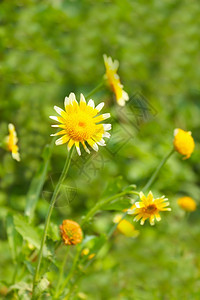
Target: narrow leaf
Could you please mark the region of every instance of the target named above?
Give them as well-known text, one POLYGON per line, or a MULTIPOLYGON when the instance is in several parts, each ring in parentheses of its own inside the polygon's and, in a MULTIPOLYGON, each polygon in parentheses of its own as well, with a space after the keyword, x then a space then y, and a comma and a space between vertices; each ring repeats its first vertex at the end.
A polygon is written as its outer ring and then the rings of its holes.
MULTIPOLYGON (((28 223, 25 217, 19 215, 16 215, 15 214, 14 219, 15 228, 23 238, 25 240, 34 246, 38 249, 40 249, 41 238, 39 234, 38 230, 28 223)), ((51 254, 51 252, 46 249, 48 248, 44 247, 44 256, 52 255, 51 254)))
POLYGON ((54 143, 54 140, 52 140, 51 144, 46 146, 43 152, 43 163, 41 164, 39 169, 35 176, 32 180, 27 196, 26 206, 25 211, 25 215, 29 217, 29 219, 30 223, 32 219, 34 214, 35 208, 42 190, 46 177, 49 165, 49 163, 54 143))
POLYGON ((19 236, 21 240, 21 238, 18 234, 15 228, 13 220, 13 216, 9 215, 8 215, 6 219, 7 231, 8 241, 11 252, 12 258, 14 262, 16 262, 17 256, 17 247, 19 240, 19 236))

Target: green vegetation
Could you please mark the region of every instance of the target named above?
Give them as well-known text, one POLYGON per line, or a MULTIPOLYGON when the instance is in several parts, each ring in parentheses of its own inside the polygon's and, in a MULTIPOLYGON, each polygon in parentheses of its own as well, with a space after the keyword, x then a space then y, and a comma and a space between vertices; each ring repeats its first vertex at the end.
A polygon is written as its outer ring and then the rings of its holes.
POLYGON ((40 272, 40 279, 36 288, 36 299, 139 300, 199 300, 200 288, 200 257, 199 253, 200 223, 199 209, 200 189, 199 135, 200 93, 199 81, 200 75, 199 46, 200 7, 198 0, 189 1, 181 0, 120 1, 116 0, 99 1, 79 0, 64 1, 58 0, 16 0, 10 1, 2 0, 0 4, 0 49, 1 53, 0 74, 0 176, 0 267, 0 299, 31 300, 32 286, 46 216, 53 191, 63 169, 68 153, 66 145, 56 146, 50 135, 57 130, 51 127, 50 115, 56 115, 53 109, 54 105, 63 108, 64 98, 74 91, 78 100, 81 92, 86 96, 104 79, 105 69, 103 58, 104 53, 120 62, 118 74, 130 99, 125 108, 118 106, 113 92, 105 85, 91 97, 96 105, 105 101, 104 113, 112 113, 108 123, 112 123, 111 138, 106 140, 107 147, 100 147, 98 152, 91 151, 90 156, 81 149, 82 157, 74 151, 67 178, 54 207, 47 235, 40 272), (134 216, 126 215, 125 219, 132 223, 140 233, 138 237, 130 238, 116 230, 112 233, 114 216, 129 206, 138 196, 130 195, 130 191, 141 191, 161 161, 173 148, 173 132, 176 127, 191 131, 195 142, 195 150, 189 159, 183 160, 179 153, 175 152, 162 168, 155 181, 150 188, 156 197, 167 196, 172 212, 161 212, 162 221, 150 227, 148 219, 143 226, 133 221, 134 216), (59 226, 64 219, 71 219, 81 224, 84 235, 83 243, 76 246, 65 246, 61 241, 59 226), (17 163, 3 145, 10 123, 14 123, 17 132, 21 161, 17 163), (181 210, 177 203, 178 197, 190 196, 197 202, 197 210, 190 213, 181 210), (128 193, 99 207, 95 215, 86 222, 84 218, 99 200, 106 199, 124 191, 128 193), (89 248, 94 257, 89 260, 87 255, 79 255, 84 248, 89 248))

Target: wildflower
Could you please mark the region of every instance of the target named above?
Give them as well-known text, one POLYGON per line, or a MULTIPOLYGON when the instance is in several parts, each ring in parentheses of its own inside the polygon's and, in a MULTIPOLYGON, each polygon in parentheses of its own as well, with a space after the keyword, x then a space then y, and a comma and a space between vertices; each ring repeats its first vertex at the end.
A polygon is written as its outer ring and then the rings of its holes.
POLYGON ((124 106, 126 101, 130 100, 129 99, 128 93, 123 90, 123 85, 121 84, 120 79, 117 73, 118 68, 119 66, 119 62, 116 60, 112 61, 112 58, 110 57, 106 57, 108 56, 104 54, 103 56, 106 70, 106 74, 105 76, 111 88, 114 92, 116 97, 117 102, 120 106, 124 106))
POLYGON ((186 197, 182 197, 178 199, 178 204, 183 210, 191 212, 196 210, 197 206, 196 202, 191 197, 185 196, 186 197))
POLYGON ((90 252, 89 248, 84 248, 81 253, 82 256, 88 256, 87 259, 90 260, 95 257, 96 254, 94 253, 89 254, 90 252))
POLYGON ((121 233, 128 237, 137 237, 139 235, 139 231, 135 229, 135 228, 129 221, 125 220, 126 219, 121 220, 123 215, 119 214, 115 216, 113 221, 115 222, 113 223, 118 223, 117 228, 121 233))
POLYGON ((50 116, 50 118, 56 121, 62 123, 58 125, 52 125, 52 127, 58 127, 63 129, 59 132, 50 136, 64 135, 56 141, 56 145, 60 145, 68 142, 68 151, 75 144, 78 154, 81 155, 80 144, 82 144, 86 152, 90 153, 85 142, 89 145, 96 151, 98 151, 98 145, 105 146, 104 136, 109 139, 110 135, 107 131, 111 129, 111 124, 101 124, 100 122, 110 117, 110 113, 99 115, 100 110, 103 108, 104 104, 103 102, 95 107, 94 102, 91 98, 87 104, 82 93, 80 99, 80 105, 76 100, 75 93, 70 93, 69 97, 65 97, 64 105, 65 107, 65 111, 56 106, 53 107, 60 116, 58 117, 54 116, 50 116))
POLYGON ((89 248, 84 248, 81 253, 82 256, 85 256, 89 254, 89 248))
POLYGON ((89 260, 93 259, 96 255, 95 253, 91 253, 88 257, 89 260))
POLYGON ((60 227, 60 232, 62 237, 65 244, 66 245, 75 245, 81 242, 83 238, 83 234, 80 226, 77 222, 70 220, 63 220, 62 226, 61 224, 60 227))
POLYGON ((10 123, 8 126, 9 134, 6 138, 6 144, 9 151, 12 152, 12 156, 14 160, 20 161, 20 156, 18 150, 19 149, 17 145, 18 140, 14 125, 10 123))
POLYGON ((191 155, 194 149, 195 145, 193 137, 190 135, 193 134, 189 131, 187 132, 179 128, 174 130, 174 142, 173 140, 174 147, 176 151, 183 155, 185 155, 184 159, 188 159, 191 155))
POLYGON ((157 221, 160 221, 161 219, 159 212, 162 211, 171 211, 171 208, 167 208, 168 204, 170 203, 165 201, 169 200, 163 196, 159 198, 154 199, 152 192, 150 191, 147 197, 142 193, 144 192, 140 192, 140 200, 142 201, 135 203, 135 207, 133 210, 129 210, 129 214, 134 214, 138 215, 134 218, 134 221, 139 221, 141 218, 140 224, 143 225, 146 219, 149 219, 151 225, 154 225, 155 219, 155 217, 157 221))

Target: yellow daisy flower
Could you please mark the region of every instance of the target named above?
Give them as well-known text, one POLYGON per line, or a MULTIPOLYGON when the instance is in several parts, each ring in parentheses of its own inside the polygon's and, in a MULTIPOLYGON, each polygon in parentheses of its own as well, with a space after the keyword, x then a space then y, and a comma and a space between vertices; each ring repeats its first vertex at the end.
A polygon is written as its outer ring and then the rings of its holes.
POLYGON ((118 223, 117 228, 121 233, 128 237, 137 237, 139 235, 139 231, 135 229, 135 228, 130 222, 125 219, 121 220, 123 215, 119 214, 115 216, 113 220, 114 223, 118 223))
POLYGON ((191 132, 189 131, 187 132, 179 128, 174 130, 174 142, 173 140, 174 147, 176 151, 183 155, 185 155, 184 159, 188 159, 191 155, 194 150, 195 145, 194 140, 191 135, 191 132))
POLYGON ((104 54, 103 56, 106 70, 106 75, 105 75, 111 88, 114 92, 116 97, 117 102, 120 106, 124 106, 126 101, 130 100, 129 99, 128 93, 123 90, 123 86, 120 81, 120 79, 117 73, 118 68, 119 66, 119 62, 116 60, 112 61, 112 58, 110 57, 106 57, 108 56, 104 54))
POLYGON ((111 124, 105 124, 99 123, 102 121, 110 117, 110 113, 106 113, 101 115, 99 113, 102 108, 103 108, 104 104, 103 102, 95 107, 94 102, 91 98, 87 104, 82 93, 80 99, 80 105, 76 100, 75 93, 70 93, 69 97, 65 97, 64 105, 65 111, 55 105, 54 107, 55 111, 61 116, 58 117, 54 116, 50 116, 50 118, 56 121, 62 123, 58 125, 52 125, 52 127, 58 127, 64 129, 59 132, 50 136, 64 135, 56 141, 56 145, 60 145, 68 142, 68 151, 75 144, 78 154, 81 155, 80 144, 82 144, 86 152, 90 153, 85 142, 90 146, 96 151, 98 151, 98 145, 105 146, 104 137, 108 138, 111 136, 108 132, 111 128, 111 124))
POLYGON ((10 123, 8 126, 9 134, 6 138, 6 145, 8 149, 12 154, 13 159, 18 160, 16 161, 20 161, 20 155, 18 151, 19 149, 17 145, 18 140, 14 125, 10 123))
POLYGON ((178 204, 183 210, 191 212, 196 210, 197 206, 196 202, 191 197, 185 196, 186 197, 182 197, 178 199, 178 204))
POLYGON ((133 210, 129 210, 129 214, 134 214, 138 215, 134 218, 134 221, 139 221, 141 218, 140 224, 143 225, 146 219, 149 219, 151 225, 154 225, 155 221, 155 217, 157 221, 160 221, 161 219, 159 212, 162 211, 171 211, 171 208, 167 208, 168 204, 170 203, 165 201, 169 200, 163 196, 159 198, 154 199, 152 192, 150 191, 147 197, 142 193, 144 192, 140 192, 140 200, 142 201, 135 203, 135 207, 133 210))
POLYGON ((62 226, 61 224, 60 227, 60 232, 63 240, 66 246, 67 245, 75 245, 81 242, 83 238, 83 234, 80 225, 76 222, 72 220, 63 220, 62 226))

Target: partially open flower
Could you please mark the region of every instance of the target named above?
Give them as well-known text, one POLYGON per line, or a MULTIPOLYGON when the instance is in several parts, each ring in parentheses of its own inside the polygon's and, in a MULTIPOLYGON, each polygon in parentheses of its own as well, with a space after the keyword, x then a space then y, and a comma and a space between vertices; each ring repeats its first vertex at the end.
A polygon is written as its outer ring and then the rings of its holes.
POLYGON ((139 221, 141 218, 140 224, 143 225, 146 219, 149 219, 151 225, 154 225, 155 221, 155 217, 157 221, 160 221, 161 219, 159 212, 162 211, 171 211, 171 208, 166 208, 169 204, 168 199, 163 196, 159 198, 154 199, 152 192, 150 191, 147 197, 142 193, 144 192, 140 192, 140 202, 136 202, 134 207, 132 210, 128 210, 129 215, 130 214, 136 214, 136 216, 133 221, 139 221))
POLYGON ((17 145, 18 140, 16 131, 14 125, 10 123, 8 126, 9 131, 9 135, 6 138, 6 145, 8 149, 12 154, 13 159, 18 160, 16 161, 20 161, 20 156, 18 150, 19 149, 17 145))
POLYGON ((62 128, 62 130, 56 134, 52 134, 52 136, 57 136, 62 135, 62 137, 55 141, 56 145, 68 143, 68 151, 75 144, 78 154, 81 155, 80 145, 81 143, 86 152, 91 153, 87 147, 86 143, 90 146, 96 151, 98 151, 98 145, 102 146, 106 146, 104 138, 108 138, 111 136, 108 132, 111 128, 111 124, 105 124, 99 123, 111 116, 107 113, 100 115, 99 112, 103 108, 104 104, 103 102, 95 107, 94 102, 91 98, 87 104, 84 97, 81 93, 80 102, 79 104, 76 100, 75 93, 70 93, 69 97, 65 97, 64 105, 66 110, 63 110, 55 105, 54 107, 55 111, 61 116, 58 117, 54 116, 50 116, 50 118, 56 121, 62 123, 57 125, 51 125, 54 127, 62 128))
POLYGON ((184 159, 188 159, 191 155, 194 150, 195 145, 193 137, 192 138, 191 133, 189 130, 188 132, 178 128, 174 130, 174 140, 173 142, 175 150, 181 154, 185 156, 184 159))
POLYGON ((61 224, 60 227, 60 232, 63 240, 66 246, 67 245, 75 245, 81 243, 81 242, 83 238, 83 234, 80 225, 76 222, 72 220, 63 220, 62 226, 61 224))
POLYGON ((191 197, 185 196, 186 197, 182 197, 178 199, 178 204, 182 209, 186 211, 191 212, 196 210, 197 206, 196 202, 191 197))
POLYGON ((114 61, 113 62, 111 57, 107 57, 107 55, 103 55, 105 65, 106 69, 106 75, 105 75, 111 88, 115 94, 117 102, 120 106, 124 106, 126 101, 130 100, 129 99, 128 93, 123 90, 123 86, 120 81, 120 79, 117 73, 118 68, 119 66, 119 62, 116 60, 114 61))
POLYGON ((135 229, 135 228, 130 222, 125 219, 121 220, 123 215, 119 214, 115 216, 113 221, 114 223, 118 223, 117 228, 121 233, 128 237, 137 237, 139 235, 139 231, 135 229))

